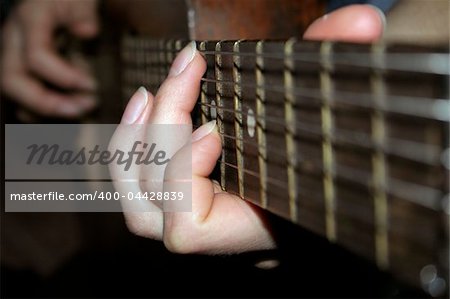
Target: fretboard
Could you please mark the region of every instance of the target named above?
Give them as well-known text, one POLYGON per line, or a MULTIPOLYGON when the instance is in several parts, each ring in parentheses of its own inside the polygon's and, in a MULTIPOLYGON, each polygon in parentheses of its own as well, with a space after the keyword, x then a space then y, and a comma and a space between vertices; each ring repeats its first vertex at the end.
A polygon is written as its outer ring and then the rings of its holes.
MULTIPOLYGON (((222 140, 223 152, 219 162, 220 178, 223 189, 302 226, 376 262, 381 269, 388 269, 399 277, 428 291, 441 287, 443 293, 448 292, 449 146, 449 125, 450 117, 448 49, 379 44, 369 45, 289 40, 285 41, 246 41, 198 42, 198 48, 206 58, 208 67, 203 79, 197 111, 193 114, 197 125, 216 118, 222 140)), ((123 94, 125 102, 140 84, 155 92, 165 77, 176 54, 186 42, 127 37, 122 42, 123 94)))

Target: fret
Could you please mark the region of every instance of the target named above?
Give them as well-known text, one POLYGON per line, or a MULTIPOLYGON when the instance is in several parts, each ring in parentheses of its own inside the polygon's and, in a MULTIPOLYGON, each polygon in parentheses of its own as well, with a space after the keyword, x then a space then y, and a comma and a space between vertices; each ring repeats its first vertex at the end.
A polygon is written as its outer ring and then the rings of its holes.
POLYGON ((288 181, 289 203, 289 212, 290 218, 293 222, 297 222, 298 215, 297 210, 297 200, 298 192, 297 188, 298 184, 295 170, 297 157, 297 152, 295 140, 295 125, 296 123, 294 107, 295 98, 293 93, 294 81, 293 71, 295 66, 293 56, 294 46, 297 40, 291 39, 285 43, 284 52, 285 56, 284 67, 285 100, 285 113, 286 131, 287 169, 288 181))
POLYGON ((156 40, 150 40, 149 47, 146 54, 148 55, 148 62, 147 67, 148 65, 149 78, 148 87, 150 92, 151 92, 156 95, 159 85, 161 79, 159 75, 158 64, 158 53, 157 55, 158 41, 156 40))
MULTIPOLYGON (((226 182, 226 168, 225 151, 224 146, 226 139, 224 136, 223 113, 223 110, 219 108, 217 111, 217 116, 216 120, 217 120, 218 131, 222 138, 222 151, 220 169, 220 180, 222 189, 226 190, 227 187, 226 182)), ((223 80, 220 66, 221 64, 221 57, 223 57, 219 54, 215 56, 215 63, 214 67, 215 69, 215 78, 217 81, 215 85, 216 89, 216 98, 215 102, 212 102, 212 106, 215 103, 219 107, 223 107, 223 103, 222 99, 220 95, 220 90, 223 85, 220 81, 223 80)), ((220 42, 217 42, 214 49, 217 51, 220 49, 220 42)))
MULTIPOLYGON (((445 277, 448 272, 442 262, 442 252, 430 248, 443 248, 442 243, 448 243, 448 237, 440 219, 433 211, 441 210, 439 202, 448 191, 448 185, 444 187, 443 183, 448 174, 438 161, 431 160, 426 164, 419 161, 409 161, 400 155, 385 154, 389 172, 386 181, 388 189, 387 196, 389 229, 388 233, 390 270, 398 277, 411 284, 421 285, 420 272, 428 266, 436 265, 437 277, 445 277), (407 198, 426 199, 429 205, 428 209, 407 198), (401 180, 403 185, 398 185, 395 189, 392 183, 401 180), (435 192, 423 192, 427 190, 435 190, 435 192)), ((448 140, 442 137, 448 135, 448 131, 439 120, 425 120, 412 116, 401 116, 393 114, 385 114, 386 126, 386 138, 401 138, 415 142, 431 145, 441 149, 448 147, 448 140), (430 135, 431 129, 436 132, 430 135), (435 133, 440 137, 436 139, 435 133)), ((435 74, 417 74, 413 76, 405 72, 391 71, 386 73, 384 77, 386 89, 391 93, 401 94, 406 97, 419 96, 427 98, 434 98, 449 99, 446 84, 438 84, 449 77, 435 74)), ((413 49, 403 47, 391 46, 385 50, 389 53, 401 53, 407 51, 423 51, 419 49, 413 49)), ((428 106, 432 101, 423 103, 428 106)), ((425 150, 424 155, 429 155, 425 150)), ((427 290, 427 285, 422 286, 427 290)))
POLYGON ((175 52, 174 48, 175 40, 171 39, 165 42, 165 71, 166 77, 169 72, 170 68, 170 67, 172 63, 175 58, 175 52))
MULTIPOLYGON (((321 122, 322 124, 321 109, 321 102, 311 96, 294 94, 295 98, 294 106, 296 131, 295 132, 296 163, 295 167, 297 182, 298 197, 297 202, 297 211, 298 217, 297 222, 302 226, 322 236, 326 236, 325 213, 325 200, 323 182, 323 158, 322 135, 321 122), (302 127, 309 128, 319 128, 316 130, 301 130, 302 127)), ((294 60, 295 65, 293 71, 295 75, 293 85, 300 89, 311 89, 320 90, 320 76, 321 68, 318 58, 311 62, 306 62, 303 60, 294 60)), ((319 57, 321 43, 302 41, 294 44, 294 54, 299 55, 302 53, 315 53, 319 57)))
MULTIPOLYGON (((219 133, 221 129, 222 129, 217 118, 218 114, 216 99, 216 85, 215 81, 216 77, 216 59, 215 55, 207 55, 205 57, 207 68, 203 78, 207 80, 212 80, 211 82, 207 82, 203 81, 201 85, 200 103, 202 104, 201 117, 200 117, 202 122, 205 123, 211 120, 217 120, 218 124, 217 122, 219 133)), ((221 160, 216 166, 212 174, 212 177, 220 182, 222 177, 221 173, 224 156, 222 150, 222 155, 219 159, 221 160)), ((199 48, 200 51, 215 51, 216 47, 216 42, 212 41, 204 41, 200 43, 199 48)), ((224 138, 221 134, 221 143, 224 144, 224 138)))
MULTIPOLYGON (((234 99, 235 121, 235 134, 236 140, 235 140, 238 177, 238 185, 239 195, 241 198, 245 198, 244 185, 244 146, 243 125, 242 104, 242 100, 241 75, 241 70, 242 66, 241 61, 241 57, 238 55, 233 55, 233 71, 234 91, 234 99)), ((233 52, 239 53, 241 41, 238 41, 233 44, 233 52)))
POLYGON ((256 53, 256 42, 250 41, 236 43, 239 50, 239 58, 236 65, 239 69, 240 81, 240 96, 242 105, 241 109, 243 118, 244 127, 242 131, 243 141, 248 141, 242 143, 243 149, 243 180, 245 184, 244 193, 244 198, 256 204, 261 205, 261 181, 259 176, 260 172, 260 166, 259 162, 260 153, 259 146, 261 143, 258 138, 257 129, 257 99, 255 86, 256 84, 256 58, 254 54, 256 53), (243 82, 249 83, 246 85, 241 83, 243 82))
MULTIPOLYGON (((275 178, 284 183, 280 184, 274 184, 268 181, 266 190, 267 198, 267 209, 289 219, 290 214, 290 210, 288 180, 288 163, 286 141, 286 136, 285 111, 284 102, 285 104, 285 93, 280 93, 267 90, 264 93, 264 100, 265 118, 280 119, 279 123, 266 124, 265 130, 266 156, 266 170, 268 178, 275 178), (277 155, 270 154, 270 150, 275 150, 279 151, 277 155)), ((261 71, 263 79, 263 86, 284 86, 284 65, 277 59, 270 58, 270 53, 283 53, 285 49, 284 43, 267 41, 261 47, 261 51, 265 56, 262 60, 261 71)))
MULTIPOLYGON (((210 113, 209 114, 210 109, 207 105, 209 104, 208 98, 208 94, 212 93, 207 91, 212 89, 211 86, 212 84, 208 82, 202 82, 201 86, 200 99, 201 104, 203 104, 201 107, 201 123, 204 124, 208 122, 211 118, 210 113)), ((207 50, 207 43, 206 41, 202 41, 199 46, 199 51, 203 52, 207 50)), ((205 57, 207 64, 208 68, 206 69, 210 69, 211 61, 212 56, 209 56, 205 57)), ((204 77, 208 77, 208 72, 210 72, 211 71, 207 71, 204 77)))
POLYGON ((142 75, 143 82, 142 82, 144 86, 150 86, 152 83, 151 71, 152 67, 151 53, 152 51, 151 46, 151 42, 148 40, 144 40, 143 43, 143 47, 140 51, 142 52, 142 63, 144 64, 138 64, 134 65, 135 69, 140 69, 143 73, 143 77, 142 75))
POLYGON ((258 156, 260 179, 260 206, 266 209, 268 204, 267 195, 267 163, 266 165, 267 156, 266 145, 267 147, 265 131, 266 130, 265 111, 265 90, 263 87, 265 83, 263 74, 264 60, 262 56, 264 41, 259 41, 256 46, 256 87, 256 123, 257 139, 259 147, 258 148, 258 156))
POLYGON ((330 58, 333 45, 331 42, 323 42, 321 48, 321 60, 323 69, 320 75, 321 88, 323 99, 323 104, 321 112, 322 120, 323 139, 322 143, 323 151, 323 160, 324 172, 323 181, 325 201, 326 236, 331 241, 336 241, 335 199, 334 174, 333 176, 334 167, 333 150, 331 140, 333 125, 333 120, 330 103, 332 99, 333 82, 332 81, 329 73, 332 68, 330 58))
MULTIPOLYGON (((380 71, 374 71, 372 78, 372 86, 374 97, 375 106, 376 108, 372 116, 372 128, 374 143, 376 146, 374 151, 372 160, 373 166, 373 179, 374 189, 373 193, 374 203, 375 231, 376 261, 378 266, 382 269, 387 269, 389 264, 388 243, 388 219, 386 185, 387 168, 386 161, 382 146, 385 142, 386 136, 385 119, 384 114, 380 108, 385 106, 385 102, 386 88, 383 75, 380 71)), ((383 64, 385 49, 381 44, 372 46, 373 58, 383 64)))
MULTIPOLYGON (((333 111, 334 129, 332 139, 335 169, 335 191, 337 234, 337 243, 351 250, 359 255, 374 261, 376 260, 376 234, 375 211, 373 195, 374 186, 373 149, 379 147, 372 138, 373 134, 372 117, 373 113, 372 107, 357 107, 346 104, 344 96, 339 92, 347 92, 352 90, 358 93, 366 93, 371 94, 373 88, 371 84, 373 77, 372 70, 351 65, 339 64, 334 64, 332 75, 334 93, 332 107, 333 111), (349 144, 333 137, 340 132, 350 130, 354 136, 361 135, 368 136, 370 147, 364 146, 364 142, 357 144, 349 144)), ((338 57, 367 53, 371 50, 371 45, 358 45, 354 47, 338 43, 334 45, 333 56, 338 57)))
MULTIPOLYGON (((216 82, 216 95, 218 110, 218 123, 220 120, 221 133, 227 136, 236 137, 235 125, 236 121, 236 116, 234 100, 235 96, 234 92, 235 90, 233 86, 216 82)), ((236 141, 232 138, 224 138, 223 147, 222 161, 225 163, 221 165, 222 187, 227 191, 239 194, 239 189, 238 170, 228 165, 237 165, 237 154, 236 141)), ((233 61, 233 56, 229 55, 225 56, 218 54, 216 57, 216 79, 219 81, 233 81, 233 70, 234 66, 233 61)), ((222 41, 216 43, 216 51, 233 51, 234 46, 234 42, 222 41)))
POLYGON ((166 69, 166 62, 165 45, 166 41, 164 40, 158 40, 158 68, 159 80, 158 89, 167 76, 166 69))

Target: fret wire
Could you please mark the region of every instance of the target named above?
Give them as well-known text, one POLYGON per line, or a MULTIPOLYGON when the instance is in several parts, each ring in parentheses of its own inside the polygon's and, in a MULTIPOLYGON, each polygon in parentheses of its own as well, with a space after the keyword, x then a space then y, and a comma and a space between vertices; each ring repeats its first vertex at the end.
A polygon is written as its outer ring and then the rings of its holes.
MULTIPOLYGON (((256 91, 256 115, 257 119, 256 124, 257 137, 259 145, 264 145, 264 147, 258 147, 258 153, 259 151, 258 159, 260 174, 260 186, 261 206, 266 209, 268 205, 267 190, 267 167, 266 160, 267 162, 266 141, 266 136, 265 132, 266 128, 265 115, 265 90, 257 86, 256 91)), ((262 56, 256 56, 256 85, 260 86, 264 86, 264 75, 262 70, 264 66, 264 61, 262 56)), ((264 41, 259 41, 256 45, 256 53, 260 55, 263 51, 264 41)))
MULTIPOLYGON (((407 182, 393 178, 389 178, 390 182, 384 189, 385 193, 397 196, 404 200, 432 211, 442 211, 442 208, 440 204, 440 200, 449 194, 443 194, 440 190, 407 182), (405 190, 411 190, 405 194, 405 190)), ((357 176, 360 175, 360 172, 349 167, 347 171, 349 174, 342 178, 348 179, 350 181, 353 179, 357 183, 357 176)), ((285 188, 288 188, 287 183, 268 176, 266 178, 268 183, 285 188)), ((261 177, 261 175, 244 168, 244 172, 255 177, 261 177)), ((226 165, 237 169, 237 165, 229 163, 219 160, 218 163, 225 163, 226 165)), ((303 194, 303 190, 298 194, 299 195, 303 194)), ((341 177, 339 173, 337 173, 337 177, 341 177)), ((342 166, 338 165, 335 167, 339 168, 342 166)), ((366 183, 365 187, 369 187, 366 183)))
MULTIPOLYGON (((338 56, 334 56, 335 64, 340 65, 383 70, 384 71, 401 71, 410 72, 427 73, 446 76, 450 75, 450 70, 445 64, 448 54, 446 53, 432 52, 416 54, 408 53, 387 53, 395 67, 387 67, 388 64, 380 65, 373 65, 367 64, 367 59, 370 59, 370 54, 356 53, 347 52, 339 54, 345 58, 340 61, 338 56), (413 65, 406 63, 413 60, 423 66, 421 70, 417 64, 413 65), (402 60, 403 64, 399 65, 394 63, 397 60, 402 60), (407 68, 409 66, 412 68, 407 68)), ((264 58, 277 59, 284 60, 284 55, 268 54, 242 53, 218 51, 206 51, 199 49, 199 52, 204 55, 212 55, 210 56, 220 55, 225 56, 230 55, 244 57, 255 57, 261 56, 264 58)), ((293 54, 293 60, 295 61, 309 63, 319 63, 318 53, 301 53, 298 55, 293 54), (314 59, 307 59, 308 56, 314 59)), ((178 54, 179 50, 168 50, 167 52, 174 54, 178 54)), ((155 48, 145 51, 151 53, 156 52, 155 48)), ((129 62, 133 62, 132 58, 129 58, 129 62)))
MULTIPOLYGON (((267 183, 270 184, 283 188, 287 188, 288 187, 286 183, 286 182, 268 176, 267 179, 267 183)), ((255 172, 244 168, 243 171, 248 174, 259 178, 260 176, 261 175, 255 172)), ((222 161, 219 161, 219 163, 223 163, 225 165, 233 168, 237 170, 238 169, 238 165, 237 165, 222 161)))
MULTIPOLYGON (((393 113, 397 113, 414 116, 428 118, 439 121, 450 122, 450 115, 447 114, 450 108, 450 99, 414 97, 395 95, 389 95, 386 100, 386 105, 381 108, 384 112, 393 113)), ((363 108, 374 108, 373 95, 368 93, 360 93, 336 90, 334 93, 335 97, 339 98, 338 103, 343 103, 363 108)), ((312 99, 317 100, 316 105, 321 98, 320 89, 304 88, 299 88, 293 87, 293 94, 296 96, 301 96, 312 99)), ((250 84, 241 83, 241 87, 246 87, 276 92, 285 93, 284 86, 278 86, 274 85, 268 86, 261 86, 250 84)), ((234 82, 216 80, 214 79, 202 78, 201 81, 210 83, 235 84, 234 82)))
MULTIPOLYGON (((285 182, 277 179, 276 178, 268 177, 268 184, 269 184, 283 188, 287 188, 288 187, 285 182)), ((309 190, 305 189, 302 189, 302 194, 317 198, 317 193, 310 189, 309 190)), ((243 170, 246 174, 259 178, 260 174, 258 173, 244 168, 243 170)), ((229 163, 223 162, 219 160, 218 163, 224 163, 228 166, 237 169, 238 167, 239 166, 235 165, 229 163)), ((229 193, 233 193, 233 191, 226 191, 229 193)), ((242 197, 243 200, 246 197, 242 197)), ((240 194, 236 193, 234 193, 238 195, 240 194)))
MULTIPOLYGON (((450 71, 447 65, 448 61, 448 54, 436 52, 415 54, 407 53, 387 53, 390 63, 388 64, 371 64, 371 54, 355 53, 347 52, 349 53, 333 53, 332 56, 335 65, 345 65, 375 69, 386 71, 401 71, 425 73, 430 73, 440 75, 450 75, 450 71), (414 64, 410 63, 414 60, 414 64), (418 64, 421 68, 417 68, 418 64)), ((284 60, 284 55, 260 53, 243 53, 208 51, 206 51, 201 54, 208 55, 235 55, 276 59, 284 60)), ((318 53, 311 53, 303 52, 301 53, 294 53, 292 57, 294 61, 313 63, 320 63, 320 57, 318 53)))
MULTIPOLYGON (((448 102, 448 100, 440 100, 445 102, 447 102, 443 104, 449 103, 448 102)), ((447 106, 441 106, 445 108, 443 109, 447 108, 448 104, 447 106)), ((406 142, 406 141, 405 140, 405 142, 406 142)))
POLYGON ((285 106, 286 148, 287 163, 288 185, 289 205, 290 217, 292 221, 297 222, 298 215, 297 210, 297 202, 298 186, 295 168, 297 157, 297 148, 294 135, 295 135, 295 125, 296 121, 294 107, 295 98, 292 91, 294 82, 292 70, 294 70, 294 62, 292 58, 293 54, 293 48, 296 41, 295 39, 291 39, 286 42, 284 50, 285 52, 284 68, 285 100, 285 106))
MULTIPOLYGON (((373 144, 373 140, 369 134, 356 132, 335 128, 331 137, 332 143, 339 142, 368 149, 372 149, 376 146, 381 146, 382 151, 394 155, 407 159, 432 166, 436 165, 439 161, 441 154, 440 147, 432 145, 412 142, 404 140, 400 140, 391 138, 386 139, 386 142, 381 145, 373 144), (423 152, 428 154, 424 157, 423 152)), ((322 138, 323 134, 321 127, 316 125, 308 124, 295 124, 294 129, 301 132, 315 135, 316 136, 322 138)), ((244 116, 248 116, 248 113, 242 112, 235 112, 234 110, 208 104, 196 103, 199 105, 234 113, 238 113, 244 116)), ((286 123, 268 116, 266 116, 264 120, 268 123, 282 125, 286 123)), ((286 126, 286 130, 288 130, 289 126, 286 126)), ((244 143, 248 143, 250 141, 244 141, 244 143)))
MULTIPOLYGON (((233 85, 234 89, 234 106, 235 112, 233 112, 234 118, 235 119, 234 123, 236 139, 236 156, 238 168, 238 183, 239 193, 242 198, 244 197, 244 174, 243 170, 244 166, 244 158, 243 151, 244 153, 243 132, 243 125, 242 110, 242 91, 240 87, 241 79, 240 69, 241 65, 241 58, 237 55, 233 55, 233 68, 232 73, 235 84, 233 85)), ((239 53, 239 49, 240 41, 238 41, 233 44, 233 51, 239 53)))
MULTIPOLYGON (((441 121, 450 122, 450 115, 448 112, 450 109, 450 103, 449 99, 445 99, 417 97, 409 97, 398 95, 390 95, 386 102, 386 105, 382 108, 384 112, 397 113, 433 119, 441 121)), ((338 102, 365 108, 374 109, 373 96, 367 93, 358 93, 343 91, 336 91, 335 93, 337 98, 339 98, 338 102)), ((294 88, 294 95, 299 96, 303 96, 307 98, 319 100, 320 98, 320 91, 316 89, 300 88, 294 88)), ((254 88, 264 88, 264 89, 276 92, 285 93, 284 86, 265 86, 259 87, 252 84, 246 84, 241 82, 239 86, 254 88)), ((235 82, 202 78, 202 82, 211 82, 225 84, 235 85, 235 82)), ((128 81, 136 81, 134 78, 128 81)), ((143 80, 137 80, 141 82, 143 80)))
MULTIPOLYGON (((427 73, 439 75, 450 75, 450 70, 445 64, 448 59, 448 53, 433 52, 419 53, 387 53, 390 63, 388 64, 370 64, 370 54, 346 52, 337 54, 335 53, 333 57, 335 64, 366 68, 377 69, 385 71, 401 71, 408 72, 427 73), (409 63, 414 60, 414 64, 409 63)), ((277 59, 284 60, 284 55, 270 54, 242 53, 219 51, 206 51, 198 49, 200 53, 206 56, 209 55, 213 56, 217 55, 228 56, 252 57, 256 58, 260 56, 264 58, 277 59)), ((320 61, 318 53, 311 53, 303 52, 301 53, 294 53, 292 57, 294 61, 310 63, 319 63, 320 61)), ((141 50, 150 53, 157 51, 156 49, 143 49, 141 50)), ((176 55, 179 50, 168 51, 176 55)), ((133 50, 139 50, 141 49, 132 47, 133 50)), ((131 57, 128 61, 132 61, 131 57)))
MULTIPOLYGON (((430 210, 439 211, 441 207, 439 203, 440 198, 444 198, 444 196, 440 190, 404 181, 390 177, 389 180, 390 184, 383 187, 383 192, 391 194, 404 199, 414 204, 417 204, 430 210), (407 192, 404 190, 410 190, 407 192)), ((371 173, 358 170, 354 168, 336 164, 336 178, 341 178, 351 182, 359 184, 368 188, 372 187, 367 183, 371 180, 367 180, 371 173)), ((323 166, 318 164, 314 164, 314 167, 320 171, 324 171, 323 166)), ((225 138, 235 139, 235 136, 224 135, 225 138)), ((304 171, 298 165, 295 170, 298 171, 304 171)), ((244 168, 244 172, 249 174, 252 172, 244 168)), ((273 180, 275 178, 268 178, 273 180)), ((303 191, 301 191, 302 195, 303 191)))
POLYGON ((158 65, 157 70, 158 68, 158 73, 160 81, 160 83, 162 83, 166 77, 165 66, 165 60, 166 56, 164 52, 165 47, 165 40, 159 40, 158 43, 158 65))
POLYGON ((326 234, 327 237, 330 241, 335 242, 337 238, 335 208, 336 210, 335 194, 334 171, 335 167, 334 162, 334 154, 331 139, 333 127, 333 117, 330 103, 332 99, 333 85, 329 70, 332 69, 330 58, 330 56, 333 50, 333 44, 330 42, 323 42, 321 48, 321 63, 323 69, 320 74, 320 84, 322 92, 323 102, 321 109, 322 131, 323 129, 322 149, 324 170, 323 179, 323 183, 325 202, 325 212, 326 234))
MULTIPOLYGON (((201 91, 200 98, 201 104, 206 104, 208 103, 207 98, 207 84, 202 84, 201 87, 201 91)), ((203 124, 207 123, 208 119, 207 118, 208 114, 207 110, 208 110, 207 106, 203 105, 201 105, 201 119, 203 124)), ((202 42, 199 46, 200 50, 206 50, 206 42, 202 42)))
MULTIPOLYGON (((384 106, 386 101, 385 97, 386 89, 382 73, 378 72, 374 72, 371 76, 371 87, 374 94, 374 100, 376 109, 372 114, 372 132, 374 144, 377 145, 372 155, 373 179, 374 190, 373 194, 374 206, 375 232, 375 254, 377 265, 382 269, 386 270, 389 266, 388 226, 388 207, 387 196, 385 192, 387 168, 386 158, 381 148, 382 145, 385 144, 386 138, 385 117, 380 107, 384 106)), ((373 60, 380 60, 380 64, 384 62, 385 48, 380 46, 372 46, 373 60)))
MULTIPOLYGON (((370 225, 374 225, 366 220, 368 219, 361 217, 359 212, 358 214, 358 207, 354 207, 353 205, 352 209, 353 208, 355 212, 351 214, 348 214, 346 215, 347 219, 355 219, 364 223, 368 223, 370 225)), ((239 197, 244 200, 248 200, 256 203, 253 199, 249 199, 241 197, 240 196, 237 192, 229 191, 226 192, 230 194, 239 197)), ((314 198, 318 196, 313 192, 313 191, 309 190, 308 196, 311 198, 314 198)), ((309 212, 311 213, 312 211, 308 209, 305 209, 304 212, 309 212)))
MULTIPOLYGON (((403 53, 397 52, 388 52, 386 56, 387 63, 382 64, 372 61, 369 53, 348 52, 346 53, 333 53, 333 61, 337 64, 347 65, 361 67, 378 68, 384 70, 395 70, 402 71, 430 73, 446 75, 450 75, 450 70, 448 64, 448 53, 436 52, 431 52, 413 53, 407 52, 403 53), (413 65, 410 61, 414 61, 413 65)), ((138 44, 153 40, 147 37, 139 38, 129 36, 123 39, 123 47, 149 52, 158 51, 158 46, 149 46, 143 47, 138 44)), ((267 58, 284 60, 284 55, 273 53, 237 53, 233 51, 219 51, 202 51, 202 55, 220 55, 224 56, 231 55, 247 56, 252 57, 263 56, 267 58)), ((293 53, 292 59, 296 61, 319 63, 320 59, 318 53, 310 53, 305 52, 301 53, 293 53)), ((321 42, 301 41, 304 43, 319 43, 321 42)), ((447 52, 449 50, 441 49, 447 52)), ((283 41, 278 42, 283 43, 283 41)))
MULTIPOLYGON (((411 97, 396 95, 388 95, 386 103, 381 109, 387 113, 397 113, 436 120, 446 122, 450 122, 450 114, 447 113, 450 109, 450 103, 449 99, 445 99, 416 97, 411 97)), ((374 109, 373 95, 366 93, 358 93, 343 91, 336 91, 335 94, 339 99, 337 102, 363 108, 374 109)), ((294 95, 301 96, 316 100, 320 100, 319 90, 306 88, 300 89, 294 87, 294 95)), ((278 86, 258 86, 250 84, 240 83, 241 87, 259 88, 276 92, 285 93, 284 87, 278 86)), ((200 79, 204 82, 226 84, 234 85, 237 83, 203 78, 202 79, 200 79)), ((142 82, 142 80, 130 79, 125 81, 131 82, 135 81, 142 82)))
MULTIPOLYGON (((222 73, 221 68, 222 60, 221 55, 215 55, 215 77, 219 81, 223 81, 222 73)), ((223 136, 224 132, 224 110, 218 110, 217 117, 217 124, 219 133, 223 136)), ((216 84, 216 100, 217 106, 224 107, 223 101, 223 97, 221 96, 222 90, 222 85, 220 82, 216 84)), ((226 169, 225 164, 220 164, 221 181, 221 185, 224 191, 227 189, 226 178, 226 169)), ((226 162, 225 148, 223 146, 221 158, 223 162, 226 162)), ((221 51, 221 42, 217 42, 215 47, 216 51, 221 51)), ((226 144, 224 139, 222 136, 222 144, 226 144)))

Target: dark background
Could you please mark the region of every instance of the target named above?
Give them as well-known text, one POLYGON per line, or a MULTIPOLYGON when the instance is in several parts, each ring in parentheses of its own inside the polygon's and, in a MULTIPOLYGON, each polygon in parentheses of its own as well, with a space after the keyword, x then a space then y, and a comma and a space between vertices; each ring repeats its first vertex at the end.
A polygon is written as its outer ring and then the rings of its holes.
MULTIPOLYGON (((1 229, 1 297, 217 297, 386 297, 426 297, 422 292, 408 287, 391 278, 389 274, 378 271, 374 265, 307 231, 275 216, 269 214, 269 219, 278 239, 279 249, 275 251, 246 253, 241 255, 223 256, 176 255, 167 251, 161 243, 134 236, 126 230, 123 216, 119 213, 69 213, 48 214, 4 213, 2 200, 1 229), (280 260, 279 266, 269 271, 255 267, 255 263, 268 257, 280 260)), ((13 104, 2 97, 2 135, 5 123, 16 123, 13 104)), ((329 3, 332 9, 355 2, 361 3, 366 1, 333 1, 329 3)), ((12 1, 1 0, 2 19, 6 16, 12 1)), ((386 8, 394 1, 377 1, 386 8)), ((2 158, 2 172, 4 172, 4 162, 2 158)))

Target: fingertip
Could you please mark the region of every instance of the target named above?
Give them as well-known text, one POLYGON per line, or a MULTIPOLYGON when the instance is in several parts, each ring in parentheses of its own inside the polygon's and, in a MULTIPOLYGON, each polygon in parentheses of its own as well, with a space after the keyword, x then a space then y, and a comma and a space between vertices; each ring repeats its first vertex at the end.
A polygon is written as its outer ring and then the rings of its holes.
POLYGON ((304 39, 315 40, 332 40, 348 42, 368 43, 378 41, 382 36, 385 28, 386 20, 383 12, 374 6, 372 5, 352 5, 337 10, 329 14, 322 17, 309 26, 304 35, 304 39))
POLYGON ((222 150, 221 139, 218 130, 214 129, 203 137, 192 143, 192 169, 194 174, 202 177, 206 177, 210 175, 215 166, 217 161, 220 156, 222 150))
POLYGON ((126 107, 121 120, 121 123, 130 124, 144 124, 147 120, 152 108, 153 102, 153 96, 145 87, 141 86, 131 97, 126 107))
POLYGON ((198 129, 193 132, 192 137, 192 142, 195 142, 200 140, 206 136, 214 131, 218 132, 217 131, 216 119, 211 121, 199 127, 198 129))
POLYGON ((199 96, 202 77, 206 70, 206 62, 196 49, 194 54, 191 53, 192 47, 192 42, 189 46, 185 47, 173 63, 169 75, 161 85, 155 98, 155 109, 151 119, 152 123, 174 123, 178 124, 191 123, 191 116, 190 114, 197 103, 198 96, 199 96), (194 57, 191 59, 191 54, 194 57))

